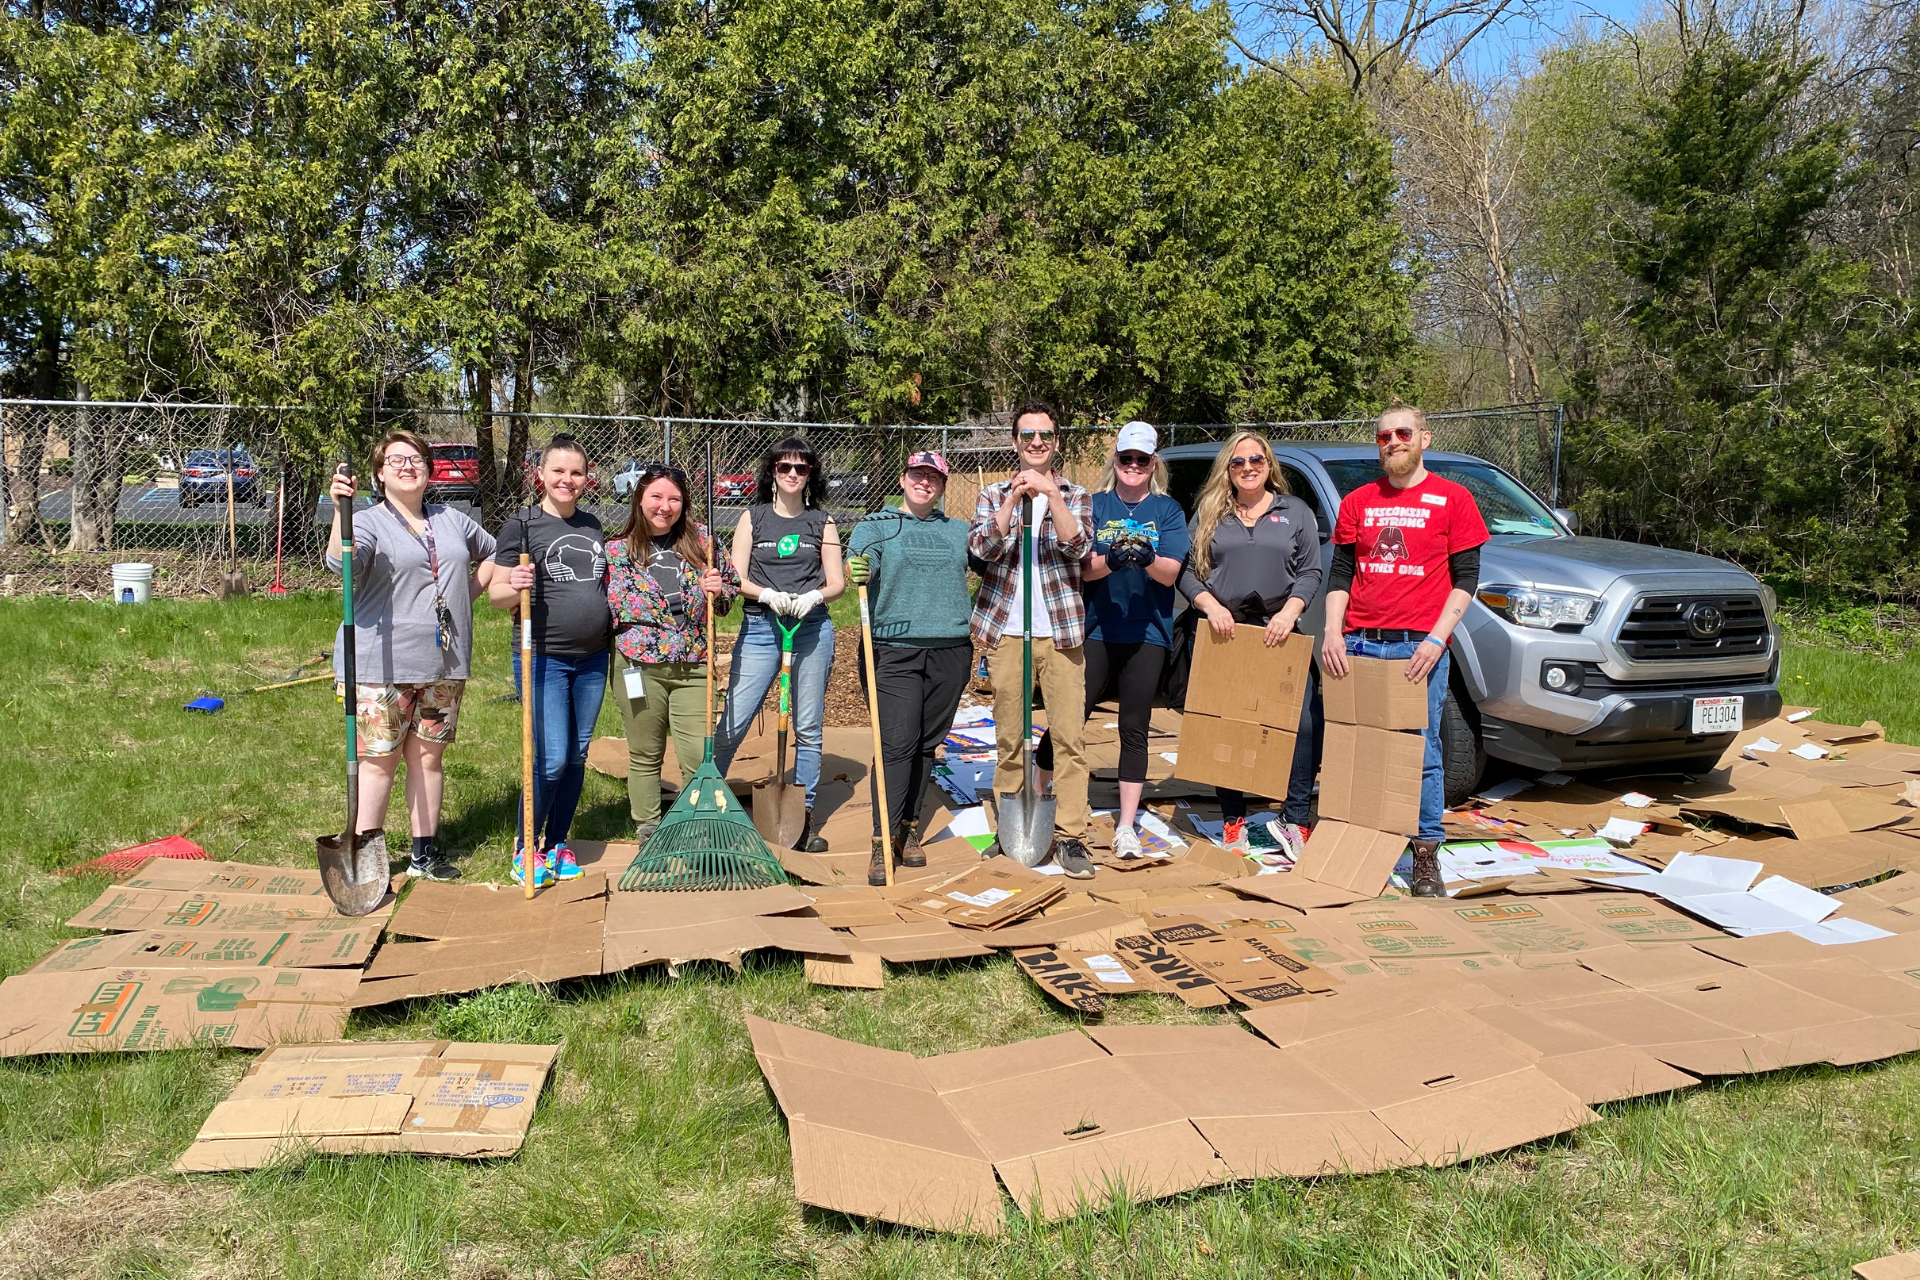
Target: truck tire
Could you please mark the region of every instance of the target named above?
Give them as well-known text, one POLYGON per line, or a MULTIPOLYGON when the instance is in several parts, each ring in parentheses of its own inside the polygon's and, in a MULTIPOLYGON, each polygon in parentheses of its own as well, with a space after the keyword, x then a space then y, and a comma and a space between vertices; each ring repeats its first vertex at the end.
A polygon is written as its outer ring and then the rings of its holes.
POLYGON ((1457 688, 1450 687, 1443 702, 1440 732, 1441 739, 1445 803, 1450 807, 1462 803, 1472 795, 1484 772, 1487 758, 1478 731, 1477 716, 1464 709, 1457 688))

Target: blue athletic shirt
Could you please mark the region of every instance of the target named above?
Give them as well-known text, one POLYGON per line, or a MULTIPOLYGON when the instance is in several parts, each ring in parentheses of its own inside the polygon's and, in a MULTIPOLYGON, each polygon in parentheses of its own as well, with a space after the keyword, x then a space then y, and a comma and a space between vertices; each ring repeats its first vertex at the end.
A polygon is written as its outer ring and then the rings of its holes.
MULTIPOLYGON (((1125 568, 1088 583, 1084 589, 1088 610, 1088 636, 1109 643, 1148 643, 1171 649, 1176 588, 1153 581, 1145 568, 1125 568)), ((1185 514, 1177 500, 1165 494, 1150 494, 1136 505, 1124 502, 1111 490, 1091 495, 1095 553, 1104 555, 1116 538, 1129 531, 1142 533, 1156 546, 1156 555, 1184 562, 1190 546, 1185 514)))

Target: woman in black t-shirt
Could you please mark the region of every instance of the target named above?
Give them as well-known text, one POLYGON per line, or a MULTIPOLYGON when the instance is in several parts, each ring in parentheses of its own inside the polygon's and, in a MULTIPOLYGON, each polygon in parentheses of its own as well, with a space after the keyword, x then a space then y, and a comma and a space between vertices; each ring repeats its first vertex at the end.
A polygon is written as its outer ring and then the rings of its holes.
POLYGON ((752 507, 734 530, 732 561, 740 570, 745 616, 733 654, 724 717, 716 740, 716 764, 724 774, 782 666, 782 631, 792 631, 792 714, 795 749, 794 781, 806 791, 807 823, 797 847, 819 853, 826 843, 812 835, 812 814, 820 772, 825 697, 834 654, 834 629, 826 605, 846 590, 838 530, 822 506, 827 481, 809 444, 797 436, 777 443, 762 459, 756 493, 771 495, 771 501, 752 507))
MULTIPOLYGON (((535 841, 522 830, 513 858, 513 880, 524 883, 524 851, 529 842, 538 852, 534 873, 536 886, 582 874, 566 839, 583 790, 586 755, 606 690, 611 629, 603 530, 598 518, 576 506, 589 482, 589 465, 582 446, 571 436, 557 435, 540 458, 541 502, 512 515, 501 528, 494 561, 511 571, 497 574, 489 585, 489 601, 500 610, 515 608, 522 588, 532 589, 535 841), (518 565, 523 549, 533 558, 529 566, 518 565)), ((519 649, 515 648, 515 678, 519 688, 519 649)), ((524 815, 524 800, 515 812, 524 815)))

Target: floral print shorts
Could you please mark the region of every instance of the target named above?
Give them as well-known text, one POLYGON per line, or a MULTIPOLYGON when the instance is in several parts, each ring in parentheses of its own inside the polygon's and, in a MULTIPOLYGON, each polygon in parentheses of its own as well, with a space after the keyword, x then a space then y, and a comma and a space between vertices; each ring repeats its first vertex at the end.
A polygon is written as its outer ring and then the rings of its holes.
MULTIPOLYGON (((450 744, 455 740, 458 716, 465 680, 452 680, 414 684, 358 684, 356 710, 360 755, 373 757, 389 755, 399 751, 409 733, 428 743, 450 744)), ((336 684, 336 694, 342 693, 344 687, 336 684)))

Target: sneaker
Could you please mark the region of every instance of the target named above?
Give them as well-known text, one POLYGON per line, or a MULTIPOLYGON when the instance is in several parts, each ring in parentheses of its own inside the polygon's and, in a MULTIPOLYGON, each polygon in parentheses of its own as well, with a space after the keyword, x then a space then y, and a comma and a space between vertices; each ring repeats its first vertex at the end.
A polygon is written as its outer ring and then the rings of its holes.
POLYGON ((1069 879, 1091 879, 1096 875, 1096 869, 1082 842, 1072 838, 1060 838, 1056 843, 1053 859, 1069 879))
MULTIPOLYGON (((534 882, 535 888, 545 887, 553 882, 555 876, 542 857, 535 864, 534 882)), ((523 866, 523 850, 516 849, 512 861, 511 878, 514 884, 525 884, 523 866)))
POLYGON ((558 880, 567 881, 579 878, 584 874, 569 846, 564 842, 548 851, 546 861, 548 869, 552 871, 558 880))
POLYGON ((445 855, 435 850, 426 861, 410 861, 406 873, 410 878, 423 879, 439 882, 455 881, 461 877, 461 871, 448 860, 445 855))
POLYGON ((1246 823, 1244 818, 1230 818, 1225 820, 1223 831, 1223 843, 1227 851, 1243 857, 1249 855, 1250 851, 1246 831, 1246 823))
POLYGON ((1299 825, 1277 820, 1266 823, 1266 831, 1276 843, 1278 852, 1288 864, 1297 862, 1304 850, 1307 834, 1299 825))
POLYGON ((637 824, 634 838, 637 844, 644 845, 656 830, 659 824, 656 822, 637 824))
POLYGON ((1114 854, 1120 859, 1130 861, 1140 858, 1143 854, 1141 842, 1137 831, 1132 825, 1116 828, 1113 843, 1114 854))

